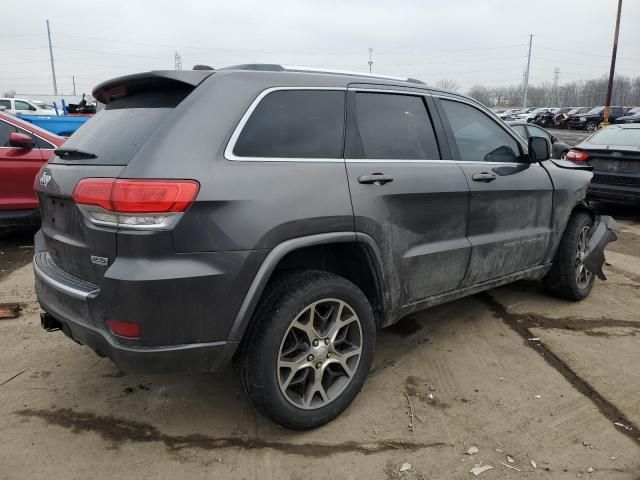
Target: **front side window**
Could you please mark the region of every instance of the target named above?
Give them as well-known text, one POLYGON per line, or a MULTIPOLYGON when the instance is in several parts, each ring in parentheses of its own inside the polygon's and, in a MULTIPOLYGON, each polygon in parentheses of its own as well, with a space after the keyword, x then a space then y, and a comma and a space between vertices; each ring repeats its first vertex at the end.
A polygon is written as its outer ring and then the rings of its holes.
POLYGON ((318 90, 283 90, 271 92, 263 98, 252 113, 238 138, 233 150, 234 155, 241 157, 302 158, 328 158, 333 159, 342 158, 342 151, 344 127, 344 91, 318 90))
POLYGON ((31 105, 27 103, 22 101, 16 100, 15 103, 15 109, 18 110, 22 111, 35 110, 35 108, 31 106, 31 105))
POLYGON ((527 140, 527 133, 523 125, 516 125, 512 126, 512 128, 519 136, 525 140, 527 140))
POLYGON ((16 128, 6 122, 0 121, 0 147, 10 147, 9 140, 10 134, 17 132, 16 128))
POLYGON ((457 148, 459 160, 468 161, 507 162, 517 162, 522 160, 519 146, 516 140, 487 115, 476 108, 464 103, 442 99, 441 102, 451 127, 457 148))
POLYGON ((433 128, 422 96, 394 94, 357 92, 356 97, 356 117, 361 144, 363 158, 368 159, 412 160, 417 159, 439 159, 440 155, 433 128))
POLYGON ((540 137, 545 139, 549 141, 551 140, 549 134, 545 131, 539 128, 531 126, 528 126, 530 136, 533 137, 540 137))

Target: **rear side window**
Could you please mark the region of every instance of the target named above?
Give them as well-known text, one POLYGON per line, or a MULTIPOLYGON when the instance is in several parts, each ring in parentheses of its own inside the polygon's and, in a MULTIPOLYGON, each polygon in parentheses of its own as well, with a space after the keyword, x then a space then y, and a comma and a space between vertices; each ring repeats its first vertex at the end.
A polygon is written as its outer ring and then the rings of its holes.
POLYGON ((9 100, 0 100, 0 107, 6 107, 6 109, 11 109, 11 104, 9 100))
POLYGON ((515 139, 511 136, 492 119, 487 115, 476 108, 460 102, 445 100, 440 100, 452 130, 458 152, 459 160, 468 161, 505 162, 517 162, 521 160, 519 146, 515 139))
POLYGON ((315 90, 283 90, 269 93, 260 102, 251 114, 235 144, 233 154, 239 157, 286 158, 342 158, 345 91, 315 90))
POLYGON ((191 92, 192 88, 182 87, 166 87, 141 91, 120 99, 113 100, 78 129, 64 144, 64 148, 74 149, 95 155, 97 157, 67 160, 54 156, 49 163, 76 163, 106 165, 127 165, 141 147, 181 101, 191 92))
POLYGON ((395 159, 399 160, 426 159, 440 159, 439 152, 432 125, 422 96, 409 95, 359 92, 356 95, 356 115, 362 150, 363 158, 370 159, 395 159))

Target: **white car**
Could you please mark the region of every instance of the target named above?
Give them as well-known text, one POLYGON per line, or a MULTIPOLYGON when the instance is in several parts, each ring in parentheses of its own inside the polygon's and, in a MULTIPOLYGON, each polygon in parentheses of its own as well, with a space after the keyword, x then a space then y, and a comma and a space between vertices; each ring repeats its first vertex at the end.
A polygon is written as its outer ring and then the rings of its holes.
POLYGON ((37 115, 58 115, 52 106, 39 101, 36 101, 18 98, 0 98, 0 106, 5 107, 4 112, 16 115, 16 114, 37 115))

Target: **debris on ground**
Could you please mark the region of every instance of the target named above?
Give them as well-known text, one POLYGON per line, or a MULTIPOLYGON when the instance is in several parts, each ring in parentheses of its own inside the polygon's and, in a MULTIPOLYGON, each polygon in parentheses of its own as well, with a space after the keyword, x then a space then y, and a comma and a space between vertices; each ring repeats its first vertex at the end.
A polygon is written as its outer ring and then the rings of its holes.
POLYGON ((475 465, 470 471, 470 473, 474 474, 476 477, 489 470, 490 470, 494 469, 494 467, 490 465, 475 465))
POLYGON ((10 319, 17 318, 20 314, 21 308, 19 304, 15 303, 10 303, 8 304, 0 304, 0 319, 10 319))
POLYGON ((614 422, 614 426, 615 425, 619 427, 623 428, 628 431, 631 431, 632 429, 632 428, 620 422, 614 422))
POLYGON ((594 468, 592 467, 588 467, 587 471, 588 473, 592 473, 594 472, 594 468))
POLYGON ((502 449, 498 448, 496 448, 495 451, 499 453, 504 453, 504 451, 502 449))
POLYGON ((410 421, 409 428, 412 433, 414 430, 414 414, 412 404, 409 396, 406 392, 405 394, 405 398, 406 396, 408 402, 409 408, 410 421))
POLYGON ((502 465, 507 468, 513 470, 520 472, 523 471, 518 468, 517 467, 506 464, 504 462, 500 462, 501 464, 502 465))
POLYGON ((466 453, 469 455, 471 455, 475 454, 479 452, 479 449, 475 446, 471 446, 467 451, 466 453))
POLYGON ((540 338, 538 337, 533 337, 528 339, 530 341, 540 341, 540 338))
POLYGON ((541 395, 535 395, 534 398, 539 399, 541 399, 541 395))
POLYGON ((531 465, 535 470, 537 467, 537 465, 535 461, 534 460, 530 460, 531 465))
POLYGON ((506 458, 509 463, 514 463, 514 458, 509 455, 507 455, 506 458))
POLYGON ((403 463, 399 470, 401 472, 406 472, 412 469, 412 465, 409 463, 403 463))
POLYGON ((434 400, 434 395, 431 393, 430 392, 427 396, 428 399, 430 400, 434 400))

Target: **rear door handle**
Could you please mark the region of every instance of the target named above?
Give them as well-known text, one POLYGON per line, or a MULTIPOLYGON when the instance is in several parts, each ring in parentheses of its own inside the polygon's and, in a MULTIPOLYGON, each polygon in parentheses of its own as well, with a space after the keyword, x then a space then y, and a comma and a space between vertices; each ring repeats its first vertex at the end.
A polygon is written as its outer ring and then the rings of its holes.
POLYGON ((358 177, 358 182, 362 184, 368 184, 383 185, 393 181, 393 177, 389 175, 386 175, 382 173, 373 173, 369 175, 365 175, 358 177))
POLYGON ((472 180, 474 181, 488 183, 495 180, 497 178, 495 174, 490 173, 486 172, 482 172, 482 173, 473 174, 472 176, 472 180))

